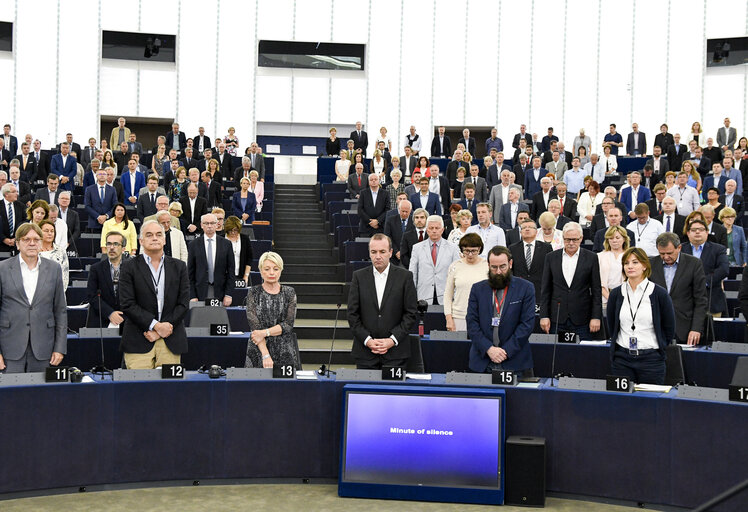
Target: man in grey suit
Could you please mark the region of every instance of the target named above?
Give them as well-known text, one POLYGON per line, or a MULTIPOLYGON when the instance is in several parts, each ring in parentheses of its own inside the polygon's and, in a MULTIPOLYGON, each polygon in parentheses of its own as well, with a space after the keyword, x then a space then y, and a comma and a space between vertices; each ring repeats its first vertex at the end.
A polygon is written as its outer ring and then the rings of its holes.
POLYGON ((0 369, 8 373, 41 372, 49 365, 56 366, 60 364, 67 349, 67 315, 61 268, 58 263, 39 256, 41 247, 42 231, 36 224, 24 223, 16 231, 16 244, 20 252, 19 257, 12 257, 0 262, 0 369))
POLYGON ((737 139, 736 129, 734 127, 730 127, 730 120, 727 116, 724 120, 724 126, 720 128, 717 133, 717 145, 724 151, 728 149, 733 150, 737 139))
POLYGON ((442 217, 435 215, 428 216, 426 229, 428 238, 414 245, 409 263, 409 269, 413 276, 419 300, 424 300, 431 304, 443 304, 443 300, 449 266, 461 257, 456 246, 443 238, 444 224, 442 217))
POLYGON ((500 223, 501 207, 509 200, 508 191, 513 188, 519 191, 519 200, 523 201, 523 189, 518 185, 512 184, 510 179, 511 171, 503 170, 501 174, 501 183, 493 187, 490 194, 489 201, 493 209, 493 222, 498 225, 500 223))
POLYGON ((355 173, 348 175, 347 188, 351 199, 358 199, 362 191, 368 187, 368 174, 363 172, 363 164, 357 163, 355 167, 355 173))
MULTIPOLYGON (((474 164, 470 166, 470 176, 465 178, 465 183, 473 183, 475 187, 475 200, 479 203, 488 201, 489 197, 489 193, 485 179, 479 176, 479 167, 474 164)), ((464 192, 465 188, 464 185, 461 189, 461 193, 460 200, 465 198, 464 192)))
POLYGON ((256 142, 252 142, 250 146, 252 152, 247 156, 249 156, 251 169, 258 171, 258 178, 261 182, 265 182, 265 165, 260 146, 256 142))

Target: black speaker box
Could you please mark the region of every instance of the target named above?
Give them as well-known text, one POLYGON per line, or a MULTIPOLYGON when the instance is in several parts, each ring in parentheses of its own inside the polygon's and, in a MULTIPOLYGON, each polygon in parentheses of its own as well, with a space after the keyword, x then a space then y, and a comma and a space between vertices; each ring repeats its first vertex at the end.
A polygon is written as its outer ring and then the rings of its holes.
POLYGON ((506 440, 505 457, 505 504, 533 507, 545 507, 546 470, 546 451, 544 438, 524 436, 511 436, 506 440))

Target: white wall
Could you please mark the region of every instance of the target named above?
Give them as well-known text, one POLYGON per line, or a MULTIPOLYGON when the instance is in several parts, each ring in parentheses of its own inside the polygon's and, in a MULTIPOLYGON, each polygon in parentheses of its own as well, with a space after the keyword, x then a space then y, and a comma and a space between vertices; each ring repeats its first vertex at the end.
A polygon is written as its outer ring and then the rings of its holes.
POLYGON ((0 55, 0 63, 5 70, 0 107, 0 122, 11 122, 15 134, 30 132, 50 147, 70 130, 79 142, 97 133, 100 115, 176 118, 190 136, 202 125, 212 137, 225 135, 229 125, 235 126, 242 147, 256 137, 256 127, 287 123, 349 125, 361 119, 374 139, 380 126, 386 126, 398 152, 411 123, 429 140, 433 125, 496 125, 507 144, 522 122, 541 136, 551 124, 568 146, 579 128, 584 126, 597 147, 612 121, 625 136, 634 120, 652 139, 662 121, 683 133, 698 119, 711 136, 728 114, 741 135, 746 134, 748 66, 704 71, 704 38, 748 35, 746 2, 741 0, 620 0, 616 2, 581 0, 535 0, 531 3, 502 0, 325 0, 313 2, 298 0, 222 0, 146 2, 142 0, 38 0, 34 2, 0 0, 0 19, 16 22, 14 55, 0 55), (367 43, 366 72, 256 69, 257 39, 279 39, 367 43), (126 62, 100 59, 100 29, 170 33, 178 35, 177 64, 126 62))

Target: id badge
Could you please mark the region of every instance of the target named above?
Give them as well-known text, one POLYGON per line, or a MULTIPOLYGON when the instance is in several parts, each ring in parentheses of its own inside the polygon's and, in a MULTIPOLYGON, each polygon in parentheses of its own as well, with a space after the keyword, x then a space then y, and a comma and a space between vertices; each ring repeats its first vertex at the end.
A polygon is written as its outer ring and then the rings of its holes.
POLYGON ((729 256, 731 252, 730 248, 727 248, 726 251, 726 255, 729 256))
POLYGON ((629 337, 629 349, 632 350, 638 350, 638 339, 635 337, 629 337))
POLYGON ((492 319, 491 323, 492 327, 499 327, 500 323, 500 317, 496 316, 495 315, 492 319))
POLYGON ((682 201, 678 203, 678 208, 680 211, 683 207, 683 203, 682 201))

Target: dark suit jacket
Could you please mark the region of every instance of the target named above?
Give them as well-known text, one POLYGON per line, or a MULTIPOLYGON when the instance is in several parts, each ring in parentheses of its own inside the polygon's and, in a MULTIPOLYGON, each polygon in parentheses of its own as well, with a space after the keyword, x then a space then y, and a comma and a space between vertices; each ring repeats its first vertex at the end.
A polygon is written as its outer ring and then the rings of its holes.
MULTIPOLYGON (((729 264, 726 252, 726 247, 719 244, 707 241, 704 245, 700 259, 703 267, 707 289, 710 290, 710 313, 723 313, 727 312, 727 307, 725 294, 722 288, 722 281, 729 275, 729 264)), ((692 256, 692 247, 690 243, 683 243, 681 252, 692 256)))
MULTIPOLYGON (((174 140, 175 135, 171 130, 166 136, 166 140, 165 144, 167 149, 167 154, 170 149, 175 147, 174 140)), ((183 132, 179 131, 177 139, 178 139, 179 146, 178 150, 181 151, 186 145, 186 137, 183 132)))
MULTIPOLYGON (((428 198, 426 206, 426 210, 429 215, 442 215, 440 199, 438 195, 434 193, 429 192, 428 198)), ((413 206, 413 211, 421 207, 420 192, 411 195, 410 200, 413 206)))
MULTIPOLYGON (((486 183, 489 191, 495 186, 501 183, 500 172, 504 170, 504 169, 512 171, 512 169, 505 161, 502 165, 502 167, 500 171, 496 163, 492 164, 486 171, 486 183)), ((520 181, 517 179, 516 172, 515 174, 515 183, 519 185, 524 182, 524 180, 520 181)))
MULTIPOLYGON (((678 264, 669 294, 672 300, 675 312, 676 324, 675 330, 677 343, 686 343, 689 331, 703 332, 708 302, 707 287, 706 279, 703 268, 698 259, 681 251, 678 264)), ((664 263, 659 256, 649 257, 652 268, 650 280, 666 289, 667 285, 664 272, 664 263)))
POLYGON ((721 245, 727 248, 727 232, 725 228, 715 220, 712 224, 710 232, 711 237, 708 240, 721 245))
MULTIPOLYGON (((532 196, 532 203, 530 207, 530 214, 533 219, 537 221, 542 213, 548 210, 544 200, 542 190, 532 196)), ((552 189, 549 193, 549 197, 548 201, 557 198, 556 194, 552 189)))
MULTIPOLYGON (((12 135, 9 135, 10 142, 6 146, 6 147, 9 152, 11 157, 15 157, 17 155, 18 151, 18 144, 17 137, 12 135)), ((0 136, 0 138, 4 138, 4 136, 0 136)))
MULTIPOLYGON (((204 198, 197 196, 195 204, 195 212, 192 212, 189 198, 185 196, 180 199, 180 204, 182 205, 183 213, 180 219, 184 218, 186 222, 186 225, 193 224, 197 227, 196 233, 202 232, 201 223, 201 216, 207 213, 207 202, 204 198)), ((190 234, 186 230, 184 234, 190 234)))
POLYGON ((240 219, 242 218, 242 214, 246 213, 249 215, 248 219, 249 223, 254 221, 256 209, 256 197, 254 193, 248 191, 248 194, 245 208, 242 208, 241 195, 241 191, 236 191, 232 197, 232 215, 236 216, 240 219))
POLYGON ((384 226, 384 234, 390 237, 392 241, 393 254, 391 260, 392 263, 399 264, 400 262, 396 255, 401 248, 401 243, 404 233, 415 229, 412 221, 412 217, 408 217, 405 231, 402 230, 402 220, 398 214, 387 216, 384 226))
POLYGON ((61 190, 73 190, 73 185, 75 176, 77 173, 77 162, 76 158, 69 154, 63 167, 63 159, 61 154, 55 154, 52 159, 50 170, 61 178, 65 176, 69 178, 69 181, 65 184, 60 183, 59 188, 61 190))
POLYGON ((18 155, 17 157, 19 161, 19 168, 21 171, 21 176, 25 173, 30 183, 32 183, 36 179, 37 169, 37 162, 33 154, 34 153, 29 153, 26 166, 23 165, 23 155, 18 155))
MULTIPOLYGON (((368 145, 368 136, 367 131, 361 130, 361 135, 359 136, 357 131, 353 130, 350 135, 349 140, 354 140, 354 149, 358 149, 361 148, 364 156, 365 158, 366 156, 368 145)), ((354 160, 351 158, 352 162, 354 160)))
MULTIPOLYGON (((620 201, 625 205, 627 211, 632 211, 632 195, 633 191, 632 187, 626 187, 621 193, 620 201)), ((644 202, 648 201, 651 197, 651 191, 647 188, 640 185, 638 188, 637 200, 637 204, 640 202, 644 202)))
MULTIPOLYGON (((68 240, 72 247, 73 242, 77 242, 81 234, 80 219, 77 211, 71 207, 69 207, 66 216, 66 223, 68 227, 68 240)), ((62 216, 60 213, 60 219, 62 216)))
POLYGON ((451 158, 453 153, 450 138, 445 134, 444 138, 443 147, 443 151, 440 150, 440 142, 438 134, 433 138, 431 146, 431 154, 433 158, 438 158, 442 154, 447 158, 451 158))
POLYGON ((355 173, 349 174, 347 182, 347 191, 349 192, 350 198, 355 199, 357 195, 360 195, 361 191, 368 188, 368 173, 363 172, 360 177, 361 181, 361 185, 359 188, 358 181, 358 177, 355 173))
MULTIPOLYGON (((120 305, 125 317, 120 349, 126 353, 147 353, 154 347, 142 334, 149 329, 151 322, 155 319, 159 322, 157 297, 150 268, 142 255, 129 260, 123 264, 120 275, 119 290, 120 305)), ((172 323, 173 333, 164 340, 170 351, 175 354, 185 353, 188 346, 186 332, 183 320, 189 309, 189 285, 186 265, 180 260, 165 256, 163 265, 165 289, 163 306, 160 321, 172 323)))
POLYGON ((222 194, 221 187, 221 183, 216 180, 211 180, 209 187, 206 183, 208 208, 210 209, 214 207, 222 207, 222 203, 221 198, 222 194))
MULTIPOLYGON (((44 187, 39 189, 38 188, 35 194, 35 200, 45 200, 49 205, 50 201, 50 196, 49 192, 48 187, 44 187)), ((54 204, 59 205, 59 195, 62 190, 58 186, 58 189, 55 194, 54 200, 54 204)))
MULTIPOLYGON (((745 208, 745 204, 744 197, 736 193, 733 197, 732 208, 736 210, 737 215, 735 223, 742 226, 742 221, 744 214, 745 208)), ((724 194, 719 196, 719 202, 724 205, 726 205, 726 195, 724 194)))
MULTIPOLYGON (((144 218, 156 214, 157 210, 155 204, 155 200, 153 204, 151 204, 150 196, 150 192, 141 194, 138 198, 136 209, 136 216, 143 224, 144 218)), ((156 199, 163 194, 156 192, 155 194, 155 198, 156 199)))
POLYGON ((526 141, 528 146, 532 146, 532 136, 531 134, 526 132, 524 136, 524 137, 519 133, 515 134, 513 139, 512 146, 515 149, 519 147, 519 142, 521 138, 524 138, 526 141))
POLYGON ((98 215, 107 215, 111 216, 114 207, 116 203, 116 194, 114 188, 105 186, 105 198, 103 204, 99 194, 98 184, 88 187, 85 191, 84 203, 88 217, 88 228, 100 228, 101 226, 97 221, 98 215))
POLYGON ((219 153, 214 153, 213 158, 219 162, 219 170, 223 176, 231 176, 231 170, 233 169, 232 156, 225 150, 222 162, 219 153))
MULTIPOLYGON (((400 260, 402 264, 406 269, 409 268, 410 258, 413 246, 418 243, 418 231, 414 226, 412 230, 406 230, 401 237, 400 246, 400 251, 401 253, 400 260)), ((424 240, 428 238, 425 227, 423 230, 424 240)))
MULTIPOLYGON (((625 221, 629 211, 626 206, 626 205, 622 203, 617 200, 614 201, 614 206, 618 208, 621 212, 625 221)), ((595 216, 603 214, 602 203, 596 206, 595 212, 595 216)))
MULTIPOLYGON (((647 152, 646 134, 642 132, 639 132, 639 146, 638 151, 640 155, 646 154, 647 152)), ((632 155, 634 151, 634 133, 630 132, 627 137, 626 148, 626 155, 632 155)))
MULTIPOLYGON (((25 204, 31 201, 32 194, 31 193, 31 189, 30 184, 24 181, 19 180, 17 185, 18 195, 18 201, 25 204)), ((7 182, 12 183, 10 180, 7 182)))
MULTIPOLYGON (((513 245, 517 243, 521 240, 520 226, 509 230, 505 230, 505 235, 507 247, 511 247, 513 245)), ((540 297, 539 292, 536 296, 536 300, 540 297)))
POLYGON ((596 214, 593 218, 589 227, 589 231, 592 239, 593 239, 598 230, 602 229, 607 227, 605 222, 605 218, 604 214, 596 214))
MULTIPOLYGON (((566 217, 574 221, 578 221, 578 205, 576 200, 574 199, 567 193, 564 199, 562 210, 561 214, 566 217)), ((555 199, 559 199, 557 195, 555 199)))
POLYGON ((662 213, 661 204, 660 202, 660 207, 658 210, 657 200, 654 196, 650 200, 646 201, 646 203, 650 211, 650 216, 652 217, 656 217, 661 215, 662 213))
MULTIPOLYGON (((671 231, 683 239, 685 235, 683 235, 683 231, 685 224, 685 217, 674 213, 673 216, 673 223, 671 227, 671 231)), ((653 217, 662 223, 664 228, 666 226, 666 222, 664 212, 663 215, 653 217)))
POLYGON ((555 135, 550 136, 546 135, 541 139, 540 145, 540 149, 544 152, 546 152, 550 151, 551 144, 552 140, 558 142, 559 138, 555 135))
POLYGON ((98 150, 94 147, 92 151, 90 146, 85 146, 87 147, 81 149, 81 153, 78 154, 78 158, 80 162, 85 169, 89 165, 92 159, 95 158, 95 151, 98 150))
MULTIPOLYGON (((471 204, 470 211, 473 217, 472 218, 471 225, 477 224, 477 214, 476 210, 479 203, 479 200, 473 199, 471 204)), ((463 198, 458 203, 463 209, 467 209, 467 200, 463 198)))
POLYGON ((451 205, 450 190, 450 186, 446 178, 440 175, 438 179, 440 184, 440 203, 442 208, 441 213, 443 215, 447 213, 451 205))
POLYGON ((530 268, 528 269, 525 257, 526 245, 521 239, 510 245, 509 248, 512 254, 512 272, 515 277, 519 277, 527 280, 531 282, 535 289, 535 299, 537 303, 541 296, 541 287, 545 258, 553 249, 551 244, 535 240, 533 250, 533 256, 530 268))
MULTIPOLYGON (((502 309, 500 324, 498 328, 499 346, 507 352, 507 358, 502 364, 505 369, 524 370, 533 368, 533 361, 529 342, 535 323, 535 294, 531 283, 515 276, 510 282, 502 309)), ((471 345, 469 357, 469 368, 475 372, 485 372, 490 362, 487 352, 493 345, 493 334, 492 319, 495 313, 494 292, 486 280, 474 284, 470 292, 466 319, 471 345)))
MULTIPOLYGON (((205 244, 205 237, 201 236, 191 242, 188 249, 188 268, 190 299, 196 298, 202 300, 214 297, 208 297, 208 265, 205 244)), ((221 299, 229 294, 234 290, 235 278, 234 259, 233 248, 230 242, 221 236, 215 235, 216 240, 214 270, 214 288, 215 298, 221 299)))
POLYGON ((193 157, 188 160, 186 157, 180 160, 180 165, 184 167, 189 171, 189 169, 194 168, 199 168, 199 165, 201 161, 193 156, 193 157))
MULTIPOLYGON (((205 199, 207 204, 208 195, 208 191, 207 187, 203 181, 198 181, 198 197, 205 199)), ((188 185, 183 186, 180 193, 180 199, 188 196, 188 185)))
POLYGON ((117 202, 123 203, 124 204, 125 197, 124 196, 124 188, 121 183, 117 180, 116 179, 110 184, 108 183, 107 185, 114 188, 117 198, 117 202))
POLYGON ((588 324, 591 319, 602 319, 601 284, 597 254, 580 247, 576 269, 571 286, 567 285, 562 269, 562 258, 564 249, 554 250, 545 257, 543 276, 541 283, 540 318, 551 318, 552 325, 570 320, 574 325, 581 326, 588 324))
POLYGON ((399 344, 393 347, 381 358, 385 360, 409 358, 410 351, 409 335, 416 323, 417 294, 412 274, 406 269, 390 264, 384 292, 380 307, 378 304, 373 272, 373 268, 368 266, 353 273, 347 305, 348 320, 353 336, 352 355, 357 360, 369 360, 377 357, 363 344, 367 337, 384 338, 394 335, 399 344))
MULTIPOLYGON (((212 147, 212 139, 204 134, 203 136, 204 140, 203 141, 203 150, 207 149, 212 147)), ((197 155, 199 150, 199 142, 200 136, 198 135, 193 137, 193 141, 194 155, 197 155)), ((186 146, 186 140, 185 143, 186 146)))
MULTIPOLYGON (((101 297, 101 320, 105 328, 109 323, 108 318, 115 311, 121 311, 119 297, 119 293, 115 294, 110 268, 109 259, 105 258, 90 266, 87 285, 87 294, 89 306, 86 325, 88 327, 100 327, 99 314, 99 299, 96 292, 100 291, 101 297)), ((121 265, 126 264, 123 258, 121 265)), ((122 265, 119 270, 122 271, 122 265)))
MULTIPOLYGON (((675 337, 675 322, 676 318, 672 301, 668 294, 666 288, 655 283, 655 287, 650 297, 653 326, 658 344, 658 350, 664 357, 666 347, 672 343, 675 337)), ((607 305, 607 318, 609 337, 613 341, 610 345, 610 356, 612 361, 617 344, 615 341, 618 337, 620 329, 620 313, 623 303, 622 285, 611 290, 607 305)))
MULTIPOLYGON (((604 251, 604 245, 605 235, 607 228, 603 227, 594 233, 593 244, 593 252, 597 253, 604 251)), ((635 247, 636 243, 636 239, 634 233, 626 227, 626 231, 629 237, 629 247, 635 247)))
POLYGON ((466 162, 451 160, 448 164, 445 172, 447 181, 451 185, 455 183, 457 179, 457 171, 459 167, 465 168, 465 173, 466 179, 470 176, 469 171, 469 166, 466 162))
POLYGON ((676 146, 672 143, 667 150, 667 157, 670 165, 670 169, 677 172, 680 170, 683 159, 683 155, 688 151, 688 147, 684 144, 679 144, 678 154, 676 156, 676 146))
POLYGON ((373 234, 383 232, 386 213, 390 209, 389 193, 380 187, 378 190, 376 204, 374 203, 370 189, 362 192, 358 200, 358 214, 360 219, 359 232, 360 236, 372 236, 373 234), (378 222, 378 228, 374 228, 369 225, 369 221, 375 218, 378 222))
POLYGON ((532 167, 529 165, 525 165, 524 167, 519 163, 517 163, 513 166, 512 171, 515 175, 515 183, 517 184, 524 185, 526 172, 532 167))
POLYGON ((658 145, 661 149, 663 154, 665 154, 670 146, 674 144, 674 139, 672 134, 666 132, 664 136, 660 131, 655 137, 653 147, 658 145))
POLYGON ((15 231, 22 223, 26 222, 25 205, 19 201, 13 202, 14 230, 13 234, 10 231, 9 221, 6 206, 6 202, 3 198, 0 202, 0 247, 4 251, 8 251, 15 255, 17 252, 16 246, 7 246, 1 241, 7 238, 15 238, 15 231))
POLYGON ((458 140, 458 144, 462 143, 471 156, 475 157, 476 145, 475 138, 471 136, 470 138, 469 136, 467 142, 463 136, 458 140))
MULTIPOLYGON (((649 177, 647 177, 642 174, 641 182, 641 186, 643 186, 649 189, 653 198, 654 195, 653 190, 656 185, 661 182, 661 181, 664 176, 664 174, 659 175, 654 173, 649 177)), ((663 163, 667 163, 667 160, 663 159, 663 163)))
MULTIPOLYGON (((511 224, 511 203, 507 202, 502 205, 501 208, 499 221, 499 225, 502 229, 507 230, 514 228, 511 224)), ((518 208, 517 212, 525 211, 529 212, 528 206, 523 202, 518 202, 518 208)))
POLYGON ((12 158, 10 153, 7 149, 3 148, 0 152, 0 161, 4 161, 8 163, 6 164, 0 164, 0 168, 7 171, 9 167, 10 162, 12 158))

